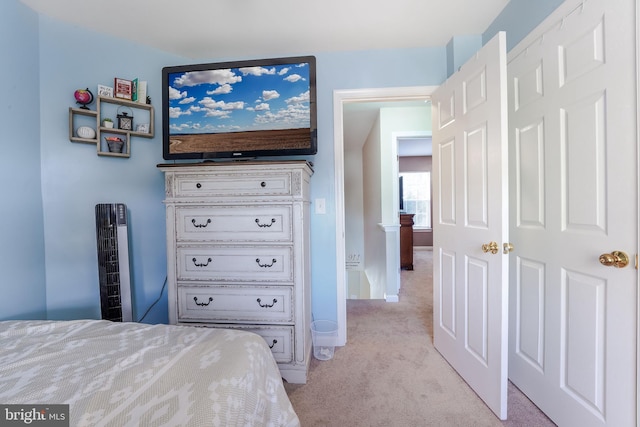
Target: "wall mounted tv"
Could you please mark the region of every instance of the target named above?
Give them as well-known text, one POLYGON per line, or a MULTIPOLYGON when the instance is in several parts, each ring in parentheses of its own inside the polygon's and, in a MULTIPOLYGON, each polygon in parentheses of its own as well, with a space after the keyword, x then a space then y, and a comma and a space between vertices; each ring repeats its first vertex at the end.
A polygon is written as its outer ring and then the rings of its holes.
POLYGON ((162 71, 163 98, 162 102, 163 156, 165 160, 186 159, 251 158, 265 156, 310 155, 317 153, 316 94, 316 78, 315 57, 311 56, 293 57, 164 67, 162 71))

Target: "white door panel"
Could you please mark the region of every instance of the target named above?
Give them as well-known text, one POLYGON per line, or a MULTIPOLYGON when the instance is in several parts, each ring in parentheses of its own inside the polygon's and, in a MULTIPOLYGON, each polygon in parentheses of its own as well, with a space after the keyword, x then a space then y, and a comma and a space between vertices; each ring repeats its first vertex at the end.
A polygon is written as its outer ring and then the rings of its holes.
POLYGON ((502 254, 502 243, 507 241, 508 221, 507 208, 506 50, 505 34, 501 32, 433 94, 433 132, 434 242, 434 345, 501 420, 506 418, 507 362, 507 328, 508 268, 507 257, 502 254), (500 247, 497 253, 483 252, 482 246, 494 242, 500 247))
POLYGON ((634 0, 592 0, 577 3, 554 25, 544 24, 548 29, 537 39, 529 38, 513 50, 508 68, 510 91, 509 95, 511 238, 517 247, 512 258, 510 312, 510 379, 560 426, 636 426, 636 401, 637 273, 632 262, 625 268, 604 267, 598 260, 600 254, 622 249, 633 258, 637 249, 637 180, 635 70, 634 0))
POLYGON ((455 253, 442 249, 439 253, 440 263, 439 261, 440 278, 439 282, 446 285, 440 287, 440 298, 437 299, 438 303, 439 319, 438 325, 442 330, 450 335, 454 340, 457 335, 456 315, 457 307, 456 302, 455 287, 447 285, 455 283, 456 267, 456 257, 455 253))

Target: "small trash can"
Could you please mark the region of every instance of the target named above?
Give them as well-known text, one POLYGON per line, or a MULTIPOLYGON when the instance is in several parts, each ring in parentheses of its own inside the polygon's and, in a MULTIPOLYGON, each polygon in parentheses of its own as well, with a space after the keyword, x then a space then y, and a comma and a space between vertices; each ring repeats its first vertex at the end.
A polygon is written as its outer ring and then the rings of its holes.
POLYGON ((338 325, 336 322, 327 320, 317 320, 312 322, 311 327, 314 357, 319 360, 330 360, 333 356, 338 334, 338 325))

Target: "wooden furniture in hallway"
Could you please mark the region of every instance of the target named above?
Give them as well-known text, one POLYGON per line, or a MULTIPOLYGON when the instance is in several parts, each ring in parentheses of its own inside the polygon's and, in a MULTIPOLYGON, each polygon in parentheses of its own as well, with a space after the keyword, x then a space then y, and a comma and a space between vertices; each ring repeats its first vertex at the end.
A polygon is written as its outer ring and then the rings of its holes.
POLYGON ((402 269, 413 270, 413 226, 414 222, 413 220, 414 214, 400 214, 400 265, 402 269))

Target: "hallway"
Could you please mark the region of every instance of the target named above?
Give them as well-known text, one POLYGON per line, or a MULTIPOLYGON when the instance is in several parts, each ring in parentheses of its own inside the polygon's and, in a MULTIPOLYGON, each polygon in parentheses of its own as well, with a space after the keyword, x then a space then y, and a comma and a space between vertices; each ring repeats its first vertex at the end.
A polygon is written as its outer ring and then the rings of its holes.
POLYGON ((417 247, 414 252, 414 270, 401 272, 402 286, 399 303, 387 303, 382 300, 347 300, 348 320, 348 340, 346 346, 336 348, 334 358, 328 361, 312 359, 307 385, 286 384, 285 387, 303 426, 382 426, 422 427, 426 426, 523 427, 550 427, 554 425, 513 386, 509 391, 509 421, 501 422, 443 359, 432 344, 432 253, 430 247, 417 247))

